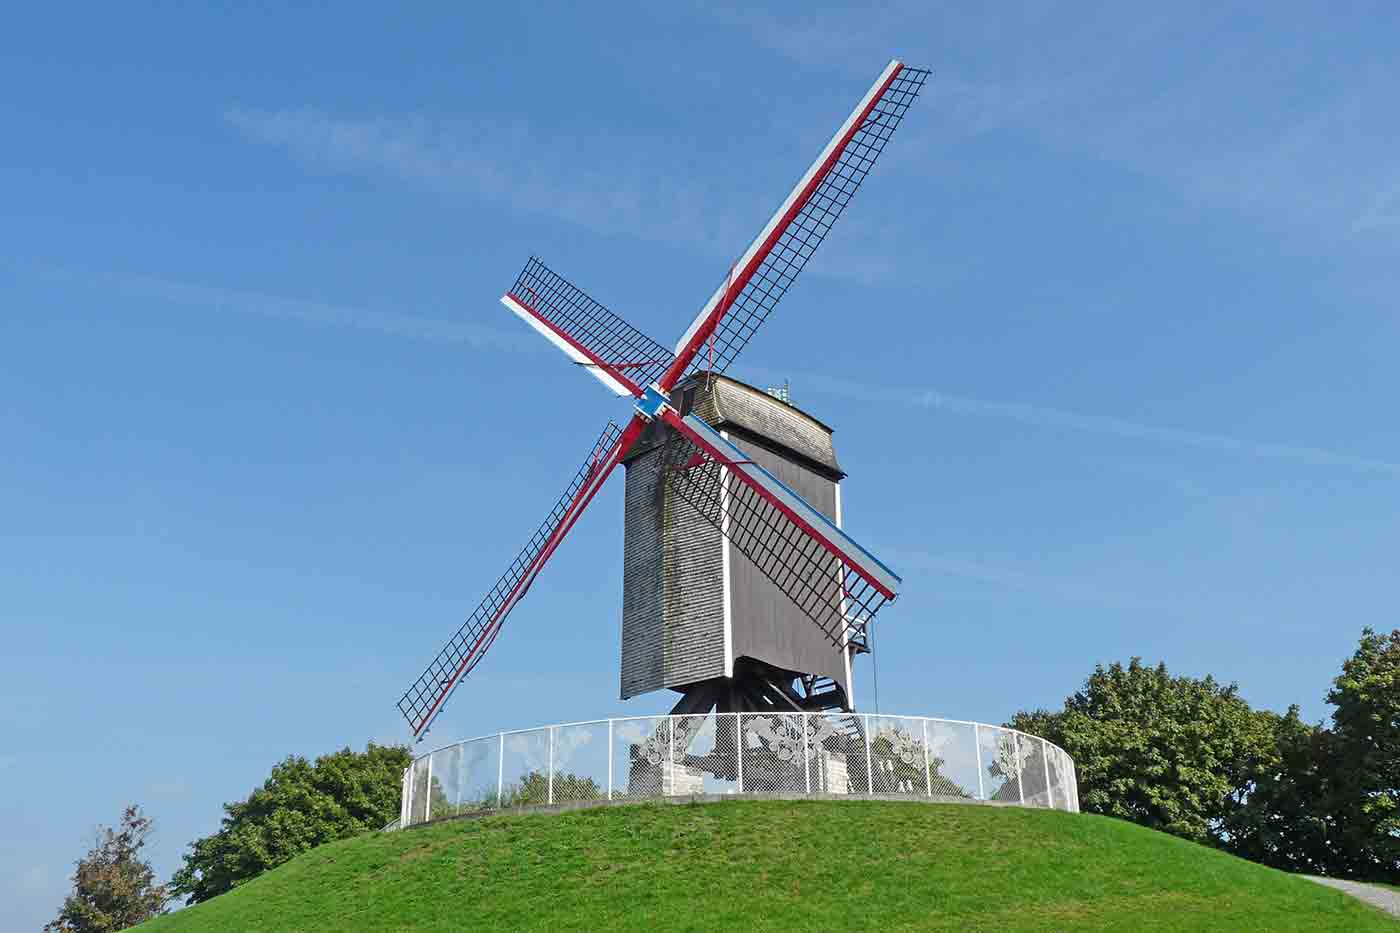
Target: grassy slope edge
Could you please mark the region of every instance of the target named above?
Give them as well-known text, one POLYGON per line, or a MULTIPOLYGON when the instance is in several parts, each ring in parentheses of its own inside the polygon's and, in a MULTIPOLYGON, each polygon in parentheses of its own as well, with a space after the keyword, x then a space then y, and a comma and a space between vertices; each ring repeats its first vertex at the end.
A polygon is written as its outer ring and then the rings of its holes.
POLYGON ((735 801, 692 805, 654 805, 456 821, 398 833, 370 835, 317 848, 223 896, 140 927, 151 933, 201 933, 205 931, 517 929, 550 931, 875 929, 882 930, 1219 930, 1400 931, 1400 923, 1335 890, 1124 822, 1093 816, 1007 808, 889 802, 735 801))

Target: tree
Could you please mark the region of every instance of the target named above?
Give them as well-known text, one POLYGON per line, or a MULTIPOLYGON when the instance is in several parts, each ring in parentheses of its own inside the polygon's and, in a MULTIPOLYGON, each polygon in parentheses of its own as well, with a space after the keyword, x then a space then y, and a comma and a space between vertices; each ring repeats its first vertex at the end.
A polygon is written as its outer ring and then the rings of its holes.
POLYGON ((153 820, 142 815, 138 806, 133 804, 125 808, 118 831, 106 826, 99 828, 93 848, 76 865, 73 893, 67 896, 56 919, 44 926, 45 933, 105 933, 122 930, 164 913, 171 896, 165 886, 156 884, 153 869, 139 854, 153 828, 153 820))
POLYGON ((1326 699, 1334 708, 1329 749, 1332 757, 1329 807, 1336 823, 1333 868, 1337 874, 1400 882, 1400 628, 1382 636, 1367 627, 1354 654, 1345 663, 1326 699))
POLYGON ((370 742, 363 754, 346 749, 317 758, 313 764, 300 756, 290 756, 274 767, 269 778, 245 800, 226 804, 219 832, 191 843, 182 866, 172 878, 171 889, 192 904, 214 897, 320 844, 380 828, 399 814, 402 772, 412 760, 408 749, 401 746, 380 746, 370 742))
POLYGON ((1384 637, 1366 628, 1354 655, 1346 661, 1326 700, 1335 707, 1331 729, 1300 723, 1296 706, 1278 721, 1275 734, 1278 761, 1259 772, 1240 792, 1240 805, 1221 833, 1222 846, 1239 855, 1286 870, 1400 882, 1400 629, 1384 637))
POLYGON ((1223 686, 1211 678, 1172 677, 1163 663, 1150 668, 1135 657, 1126 665, 1097 666, 1082 690, 1067 699, 1063 711, 1018 712, 1010 726, 1046 738, 1067 751, 1075 762, 1082 810, 1119 817, 1198 841, 1213 841, 1239 803, 1236 791, 1277 756, 1274 740, 1275 715, 1256 713, 1238 696, 1235 685, 1223 686))
POLYGON ((1217 845, 1235 854, 1288 871, 1400 882, 1400 629, 1382 636, 1367 628, 1326 697, 1333 709, 1331 728, 1303 723, 1295 705, 1284 715, 1250 711, 1231 687, 1222 688, 1211 679, 1170 678, 1163 666, 1148 670, 1136 658, 1128 666, 1097 667, 1081 692, 1068 699, 1063 711, 1020 713, 1012 720, 1016 727, 1059 743, 1076 761, 1083 809, 1113 815, 1217 845))
POLYGON ((1282 717, 1275 717, 1272 727, 1275 755, 1261 760, 1255 773, 1247 775, 1232 795, 1232 805, 1216 831, 1216 842, 1223 848, 1239 856, 1291 872, 1326 874, 1332 862, 1330 820, 1325 802, 1329 794, 1332 766, 1329 732, 1302 722, 1296 704, 1282 717))

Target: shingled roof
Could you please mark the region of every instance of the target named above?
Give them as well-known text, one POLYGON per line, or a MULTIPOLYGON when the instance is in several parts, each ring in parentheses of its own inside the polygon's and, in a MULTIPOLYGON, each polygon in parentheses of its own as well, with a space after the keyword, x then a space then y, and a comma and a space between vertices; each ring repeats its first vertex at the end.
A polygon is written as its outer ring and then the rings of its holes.
POLYGON ((807 413, 759 389, 722 375, 701 372, 688 377, 672 393, 673 400, 684 411, 695 414, 717 429, 730 429, 769 445, 775 445, 811 463, 813 467, 839 481, 846 475, 837 460, 831 439, 832 429, 807 413))

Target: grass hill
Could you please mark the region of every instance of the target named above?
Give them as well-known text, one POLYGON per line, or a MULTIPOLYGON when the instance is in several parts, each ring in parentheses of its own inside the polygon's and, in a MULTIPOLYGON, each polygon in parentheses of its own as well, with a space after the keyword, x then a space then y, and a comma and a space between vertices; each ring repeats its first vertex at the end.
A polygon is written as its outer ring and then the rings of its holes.
POLYGON ((443 823, 397 833, 375 834, 320 847, 218 898, 142 926, 151 933, 203 933, 207 931, 422 930, 656 931, 935 930, 1041 931, 1045 930, 1400 931, 1400 923, 1338 891, 1131 824, 1101 817, 1012 808, 894 802, 740 800, 706 804, 626 806, 551 814, 512 815, 443 823))

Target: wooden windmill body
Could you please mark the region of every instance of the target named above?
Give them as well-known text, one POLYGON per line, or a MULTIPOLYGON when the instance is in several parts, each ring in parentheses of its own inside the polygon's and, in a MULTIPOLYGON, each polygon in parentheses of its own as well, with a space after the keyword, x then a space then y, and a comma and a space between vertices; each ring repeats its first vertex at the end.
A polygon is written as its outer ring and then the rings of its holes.
MULTIPOLYGON (((773 580, 666 480, 671 429, 659 421, 648 428, 622 461, 626 468, 620 694, 624 699, 664 688, 682 693, 675 712, 852 708, 851 656, 866 649, 864 626, 856 620, 835 645, 773 580)), ((832 445, 832 429, 796 407, 754 387, 723 376, 697 372, 676 388, 680 411, 700 418, 838 527, 842 524, 840 482, 845 478, 832 445)), ((840 575, 833 569, 827 584, 831 601, 841 600, 840 575)))

